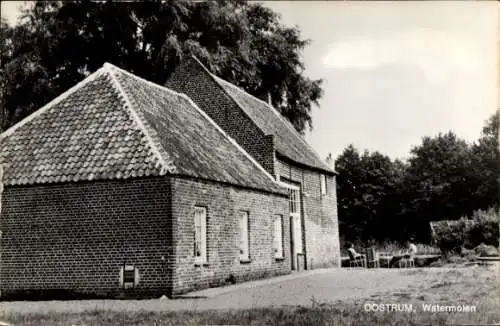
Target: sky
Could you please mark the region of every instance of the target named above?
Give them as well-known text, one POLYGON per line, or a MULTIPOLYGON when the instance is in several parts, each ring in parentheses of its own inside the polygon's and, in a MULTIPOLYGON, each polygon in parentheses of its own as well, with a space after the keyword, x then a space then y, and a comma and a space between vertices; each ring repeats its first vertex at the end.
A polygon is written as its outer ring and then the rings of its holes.
MULTIPOLYGON (((495 1, 453 1, 391 2, 303 1, 263 1, 265 5, 279 13, 283 24, 298 27, 303 37, 312 40, 303 53, 307 77, 324 79, 324 94, 319 106, 312 111, 313 128, 305 137, 323 158, 330 152, 336 158, 349 143, 361 150, 379 151, 393 158, 407 158, 412 147, 420 144, 423 136, 434 136, 441 132, 453 131, 460 137, 472 143, 479 137, 484 123, 497 109, 497 43, 499 32, 499 7, 495 1)), ((1 14, 13 24, 17 18, 21 2, 3 1, 1 14)))
POLYGON ((394 158, 406 158, 412 146, 420 144, 422 136, 433 136, 451 130, 464 140, 473 141, 479 137, 485 120, 493 114, 497 107, 497 41, 499 28, 497 3, 493 1, 431 2, 381 2, 276 1, 264 3, 282 15, 282 22, 286 25, 296 25, 311 43, 303 52, 307 75, 311 78, 324 80, 324 95, 319 108, 313 109, 313 131, 307 134, 307 139, 323 157, 330 152, 337 157, 347 145, 352 144, 361 150, 377 150, 394 158))

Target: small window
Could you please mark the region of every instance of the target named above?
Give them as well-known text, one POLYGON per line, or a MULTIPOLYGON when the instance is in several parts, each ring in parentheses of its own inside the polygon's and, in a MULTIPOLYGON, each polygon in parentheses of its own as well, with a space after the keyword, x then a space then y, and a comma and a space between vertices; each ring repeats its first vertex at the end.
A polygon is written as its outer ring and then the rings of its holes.
POLYGON ((202 207, 195 207, 194 222, 195 229, 194 246, 194 251, 195 263, 200 264, 207 262, 207 233, 206 229, 207 221, 206 208, 202 207))
POLYGON ((283 258, 283 219, 281 215, 276 215, 275 217, 274 215, 273 228, 273 247, 274 257, 278 259, 279 259, 283 258))
POLYGON ((127 289, 132 288, 138 284, 138 277, 139 279, 138 271, 134 266, 128 265, 124 265, 121 269, 120 284, 124 287, 122 288, 127 289))
POLYGON ((248 218, 249 214, 245 211, 241 211, 240 214, 239 225, 240 223, 240 261, 248 261, 249 259, 249 223, 248 218))
POLYGON ((290 188, 289 191, 289 203, 290 213, 295 214, 300 214, 301 208, 300 193, 300 189, 290 188))
POLYGON ((131 265, 129 269, 126 269, 130 266, 126 266, 125 270, 124 268, 123 282, 125 283, 129 283, 134 284, 135 280, 135 271, 133 267, 131 265))
POLYGON ((322 174, 320 176, 320 184, 321 194, 322 196, 327 194, 327 180, 326 175, 322 174))

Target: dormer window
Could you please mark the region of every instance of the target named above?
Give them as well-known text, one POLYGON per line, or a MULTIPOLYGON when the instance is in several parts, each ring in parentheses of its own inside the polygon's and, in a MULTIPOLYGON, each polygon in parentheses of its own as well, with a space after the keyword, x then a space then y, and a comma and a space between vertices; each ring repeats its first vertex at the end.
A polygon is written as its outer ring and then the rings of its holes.
POLYGON ((326 175, 322 174, 320 176, 320 190, 321 196, 327 195, 327 180, 326 175))

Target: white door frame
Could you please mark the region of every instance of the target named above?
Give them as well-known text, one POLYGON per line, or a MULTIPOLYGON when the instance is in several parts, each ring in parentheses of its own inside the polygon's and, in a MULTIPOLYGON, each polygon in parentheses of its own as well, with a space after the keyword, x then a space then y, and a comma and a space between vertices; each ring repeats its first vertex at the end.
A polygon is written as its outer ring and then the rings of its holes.
POLYGON ((298 212, 290 212, 290 241, 291 263, 292 270, 298 270, 298 254, 303 254, 302 224, 301 214, 302 200, 302 194, 300 186, 295 185, 290 183, 281 181, 278 176, 278 184, 287 189, 294 191, 298 191, 298 201, 299 205, 297 211, 298 212), (299 246, 302 250, 300 251, 298 250, 299 246))

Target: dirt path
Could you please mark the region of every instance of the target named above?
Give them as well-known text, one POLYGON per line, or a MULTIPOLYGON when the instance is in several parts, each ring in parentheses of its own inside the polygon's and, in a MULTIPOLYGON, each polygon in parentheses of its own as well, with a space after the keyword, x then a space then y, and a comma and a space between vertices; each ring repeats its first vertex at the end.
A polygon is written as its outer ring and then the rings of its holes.
MULTIPOLYGON (((309 272, 259 281, 243 283, 225 288, 208 289, 203 291, 191 293, 183 299, 169 300, 93 300, 71 301, 15 302, 0 302, 0 314, 18 313, 57 312, 69 312, 76 313, 95 310, 126 311, 140 311, 199 310, 218 309, 251 308, 290 305, 311 305, 313 300, 318 302, 353 301, 364 298, 365 299, 389 292, 408 291, 409 288, 426 288, 437 282, 446 280, 450 274, 458 269, 440 268, 431 269, 410 269, 406 270, 392 269, 334 269, 309 272)), ((460 270, 462 277, 474 279, 474 268, 460 270)))

